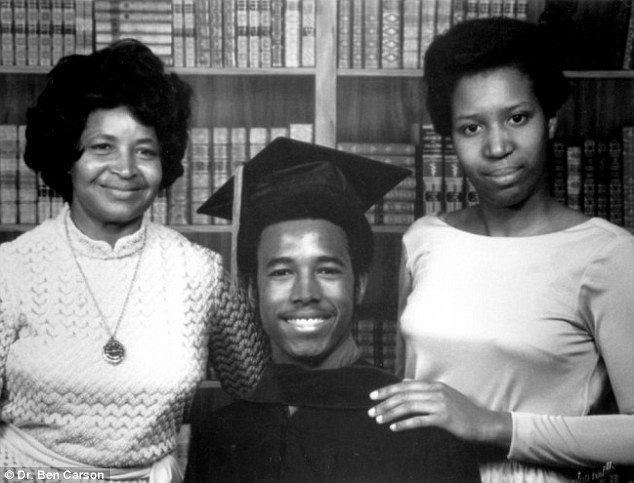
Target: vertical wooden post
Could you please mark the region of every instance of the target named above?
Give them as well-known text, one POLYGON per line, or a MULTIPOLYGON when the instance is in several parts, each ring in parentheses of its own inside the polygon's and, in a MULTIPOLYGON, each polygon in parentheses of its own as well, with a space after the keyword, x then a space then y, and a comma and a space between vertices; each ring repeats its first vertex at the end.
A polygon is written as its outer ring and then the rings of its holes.
POLYGON ((316 0, 316 50, 315 55, 316 59, 315 90, 315 143, 331 147, 336 147, 337 77, 337 0, 316 0))

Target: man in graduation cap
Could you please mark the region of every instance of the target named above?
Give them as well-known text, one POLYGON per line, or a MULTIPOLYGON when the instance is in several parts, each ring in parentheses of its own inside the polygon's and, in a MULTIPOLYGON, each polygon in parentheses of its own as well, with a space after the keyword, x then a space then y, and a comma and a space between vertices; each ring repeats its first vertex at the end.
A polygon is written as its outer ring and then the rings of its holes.
POLYGON ((200 408, 209 407, 198 394, 191 414, 191 435, 186 482, 213 482, 236 481, 339 482, 480 481, 477 466, 467 447, 448 433, 435 428, 395 433, 373 421, 366 412, 374 403, 368 398, 371 391, 399 380, 394 376, 363 361, 351 334, 355 306, 362 301, 372 256, 373 234, 363 213, 410 173, 408 170, 316 145, 278 138, 251 160, 237 176, 242 182, 228 181, 198 211, 239 222, 237 253, 238 268, 256 305, 262 327, 270 339, 271 358, 257 387, 247 398, 210 413, 200 408))

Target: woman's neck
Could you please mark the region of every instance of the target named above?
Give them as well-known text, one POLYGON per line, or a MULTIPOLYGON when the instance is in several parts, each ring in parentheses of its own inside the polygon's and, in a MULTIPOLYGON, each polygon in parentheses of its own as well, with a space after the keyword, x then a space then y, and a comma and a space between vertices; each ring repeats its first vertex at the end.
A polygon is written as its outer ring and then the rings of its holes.
POLYGON ((560 231, 586 221, 588 217, 576 211, 563 206, 549 195, 545 195, 533 198, 520 205, 509 207, 498 207, 483 203, 465 211, 464 215, 459 223, 465 231, 485 236, 506 237, 520 237, 541 235, 560 231))
POLYGON ((125 224, 111 223, 105 223, 83 215, 71 209, 69 215, 75 226, 86 236, 94 240, 103 241, 107 242, 110 246, 114 247, 119 239, 132 234, 139 230, 142 224, 142 216, 125 224))

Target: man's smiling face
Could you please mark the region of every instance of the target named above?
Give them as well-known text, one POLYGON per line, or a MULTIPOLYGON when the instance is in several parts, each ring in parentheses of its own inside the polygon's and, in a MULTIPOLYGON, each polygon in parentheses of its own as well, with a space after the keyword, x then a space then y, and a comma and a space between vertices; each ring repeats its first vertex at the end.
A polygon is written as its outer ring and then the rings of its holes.
POLYGON ((356 284, 346 235, 343 229, 328 221, 320 219, 303 219, 272 224, 263 230, 258 247, 257 256, 258 261, 257 286, 260 314, 264 329, 270 338, 274 362, 298 364, 307 367, 316 367, 335 355, 345 340, 350 337, 353 312, 355 304, 360 301, 365 285, 365 279, 356 284))

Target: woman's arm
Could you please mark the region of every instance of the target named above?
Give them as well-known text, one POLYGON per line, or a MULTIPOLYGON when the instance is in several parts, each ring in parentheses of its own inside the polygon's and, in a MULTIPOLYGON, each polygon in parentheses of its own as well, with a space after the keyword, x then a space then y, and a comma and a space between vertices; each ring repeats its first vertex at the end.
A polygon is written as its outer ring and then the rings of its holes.
MULTIPOLYGON (((407 249, 404 243, 402 244, 402 248, 399 271, 398 300, 398 320, 400 321, 401 316, 412 288, 412 280, 411 273, 407 267, 407 249)), ((395 372, 398 377, 403 378, 404 374, 405 359, 404 354, 404 342, 399 329, 397 332, 395 352, 396 352, 395 365, 395 372)))
POLYGON ((245 290, 233 289, 228 276, 223 269, 218 255, 212 269, 218 279, 215 285, 209 345, 210 359, 212 364, 216 370, 223 388, 234 397, 243 397, 252 389, 259 380, 268 354, 268 346, 262 330, 249 303, 245 290))

